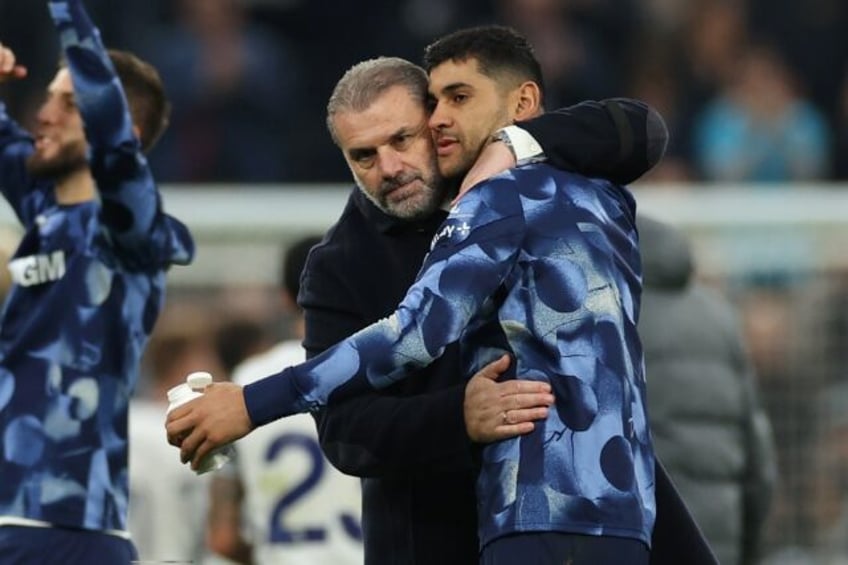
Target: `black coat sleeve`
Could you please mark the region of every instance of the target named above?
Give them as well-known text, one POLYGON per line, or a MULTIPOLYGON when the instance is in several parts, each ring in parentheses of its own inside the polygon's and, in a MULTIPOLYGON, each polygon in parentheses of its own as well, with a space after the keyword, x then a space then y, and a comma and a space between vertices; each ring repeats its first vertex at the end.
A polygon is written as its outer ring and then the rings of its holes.
POLYGON ((664 121, 657 111, 643 102, 625 98, 617 98, 598 101, 585 101, 570 107, 562 108, 516 124, 530 133, 542 146, 549 164, 561 169, 594 177, 602 177, 619 184, 627 184, 641 177, 660 161, 665 152, 668 140, 668 131, 664 121))
MULTIPOLYGON (((399 383, 379 392, 370 392, 333 402, 315 416, 322 448, 328 460, 343 473, 363 477, 378 477, 401 473, 428 472, 472 467, 471 443, 466 432, 463 416, 464 384, 458 362, 452 364, 451 359, 459 357, 446 352, 443 358, 408 379, 409 383, 399 383), (448 372, 455 373, 452 386, 431 386, 448 372), (408 386, 419 380, 418 392, 410 394, 408 386)), ((312 251, 298 297, 306 318, 305 346, 308 358, 314 356, 373 321, 357 309, 363 300, 355 285, 349 284, 348 267, 335 255, 312 251)))

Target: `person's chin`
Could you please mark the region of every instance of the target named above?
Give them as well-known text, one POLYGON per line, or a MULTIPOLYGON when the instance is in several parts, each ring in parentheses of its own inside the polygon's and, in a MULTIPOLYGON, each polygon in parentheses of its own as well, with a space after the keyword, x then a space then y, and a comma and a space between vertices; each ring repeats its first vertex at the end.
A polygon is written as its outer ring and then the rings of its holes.
POLYGON ((438 160, 438 168, 442 177, 448 179, 464 175, 463 166, 459 159, 454 156, 448 157, 447 156, 443 158, 441 156, 438 160))

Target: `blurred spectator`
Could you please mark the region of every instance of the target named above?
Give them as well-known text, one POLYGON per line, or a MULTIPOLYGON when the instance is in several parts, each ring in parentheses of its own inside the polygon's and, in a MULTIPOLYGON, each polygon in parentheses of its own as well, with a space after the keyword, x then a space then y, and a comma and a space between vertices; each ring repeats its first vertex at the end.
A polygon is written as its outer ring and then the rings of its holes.
POLYGON ((765 46, 760 46, 748 50, 739 63, 733 78, 722 90, 717 97, 704 108, 696 123, 694 147, 695 158, 703 176, 712 181, 788 182, 821 179, 827 174, 830 146, 829 131, 823 116, 811 103, 800 97, 792 74, 775 50, 765 46))
POLYGON ((648 389, 649 414, 656 451, 720 561, 724 565, 754 564, 761 548, 762 533, 776 479, 776 462, 770 424, 759 402, 750 361, 744 348, 741 327, 730 303, 695 280, 691 250, 684 236, 670 226, 640 216, 637 220, 643 262, 644 284, 639 329, 644 348, 648 389))
MULTIPOLYGON (((664 160, 647 180, 654 181, 685 181, 699 178, 692 161, 692 130, 695 117, 729 79, 747 40, 744 12, 739 9, 737 0, 693 0, 670 16, 673 20, 660 27, 643 27, 640 32, 633 64, 630 68, 630 87, 628 94, 644 100, 658 108, 666 120, 670 133, 669 145, 664 160)), ((661 6, 655 3, 648 9, 650 22, 663 18, 654 11, 661 6)), ((666 0, 662 6, 670 5, 666 0)))
POLYGON ((214 334, 214 346, 218 354, 223 370, 222 379, 230 380, 234 369, 247 358, 267 351, 274 344, 263 323, 246 316, 240 315, 223 322, 214 334))
POLYGON ((141 51, 159 68, 173 104, 172 126, 161 141, 162 147, 152 159, 152 165, 160 180, 174 182, 263 182, 287 180, 293 167, 291 117, 298 107, 299 75, 296 58, 276 37, 251 20, 240 0, 178 0, 176 21, 170 26, 148 37, 147 47, 141 51))
POLYGON ((627 0, 580 0, 572 2, 557 0, 497 0, 497 16, 504 24, 514 27, 525 35, 533 46, 545 77, 546 91, 545 107, 551 109, 576 103, 586 99, 598 99, 622 95, 626 76, 624 71, 630 62, 630 49, 638 19, 637 3, 627 0))
POLYGON ((779 48, 788 65, 799 78, 805 96, 828 116, 834 116, 841 77, 839 70, 848 65, 848 2, 841 0, 746 0, 743 4, 749 11, 752 31, 762 37, 770 37, 779 48))
POLYGON ((809 472, 815 472, 815 486, 807 503, 813 511, 809 513, 811 531, 815 534, 809 543, 800 544, 796 542, 783 540, 763 561, 763 565, 848 565, 848 485, 844 479, 848 474, 848 386, 847 381, 826 386, 815 398, 817 421, 820 431, 811 446, 812 456, 808 458, 809 472))
POLYGON ((677 51, 678 63, 681 68, 681 80, 684 86, 679 101, 686 106, 689 113, 694 115, 698 110, 718 93, 722 86, 731 82, 734 76, 739 59, 746 50, 748 43, 747 23, 744 11, 739 9, 739 0, 695 0, 691 5, 680 40, 681 48, 677 51))
POLYGON ((798 345, 804 341, 803 334, 809 326, 800 322, 793 307, 793 286, 751 283, 747 284, 737 298, 743 320, 745 337, 761 387, 764 406, 771 418, 775 436, 780 477, 768 526, 768 545, 809 544, 814 527, 809 516, 811 443, 814 439, 815 399, 820 383, 810 373, 808 364, 797 359, 798 345))
POLYGON ((831 385, 823 390, 818 399, 818 410, 821 426, 816 456, 818 460, 817 495, 814 500, 817 538, 815 541, 821 565, 848 565, 848 481, 848 423, 848 380, 831 385))
POLYGON ((678 76, 674 71, 674 56, 665 42, 646 39, 643 43, 642 52, 646 55, 635 64, 631 77, 628 95, 641 100, 657 109, 665 120, 669 133, 669 139, 665 155, 661 162, 645 175, 639 182, 672 183, 692 180, 693 176, 687 153, 686 116, 679 101, 682 89, 678 76))
POLYGON ((204 552, 203 520, 207 506, 208 475, 198 477, 187 465, 181 464, 178 456, 165 440, 163 432, 168 389, 184 382, 189 373, 199 370, 211 371, 216 377, 222 371, 211 342, 210 322, 205 309, 180 304, 175 300, 171 300, 159 320, 143 359, 144 377, 140 383, 139 392, 131 401, 129 414, 130 478, 129 528, 142 560, 186 561, 197 562, 204 552))
POLYGON ((719 181, 785 182, 822 179, 827 172, 830 147, 830 133, 823 116, 813 105, 799 96, 791 73, 775 50, 762 46, 749 50, 742 58, 733 79, 714 100, 707 105, 697 121, 695 133, 695 157, 706 180, 719 181))
MULTIPOLYGON (((218 554, 239 563, 296 564, 330 563, 341 565, 362 563, 363 557, 360 523, 361 490, 358 479, 341 474, 323 457, 314 420, 308 414, 301 414, 263 427, 236 443, 237 464, 226 472, 219 472, 212 480, 208 530, 209 547, 218 554)), ((306 355, 300 343, 303 336, 303 317, 296 303, 301 273, 310 249, 322 239, 315 235, 298 240, 284 250, 280 280, 280 295, 283 308, 292 316, 291 335, 296 339, 287 339, 267 351, 244 360, 233 372, 233 381, 244 385, 304 360, 306 355)))

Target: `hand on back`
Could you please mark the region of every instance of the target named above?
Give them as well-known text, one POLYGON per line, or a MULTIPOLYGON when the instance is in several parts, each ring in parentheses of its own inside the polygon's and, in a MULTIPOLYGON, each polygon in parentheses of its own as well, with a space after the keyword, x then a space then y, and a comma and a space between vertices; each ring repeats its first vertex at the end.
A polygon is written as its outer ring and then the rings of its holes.
POLYGON ((466 386, 464 406, 464 417, 468 436, 474 441, 480 443, 488 443, 532 432, 535 427, 534 421, 541 420, 547 417, 548 409, 554 401, 550 385, 546 382, 511 379, 499 383, 498 378, 509 367, 510 361, 509 356, 504 356, 486 366, 471 378, 466 386))

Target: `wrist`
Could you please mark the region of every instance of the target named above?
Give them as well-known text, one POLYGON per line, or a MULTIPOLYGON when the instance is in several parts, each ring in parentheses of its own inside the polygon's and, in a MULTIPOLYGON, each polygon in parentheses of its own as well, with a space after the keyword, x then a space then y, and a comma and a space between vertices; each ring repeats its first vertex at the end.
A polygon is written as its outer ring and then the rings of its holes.
POLYGON ((542 148, 533 136, 525 130, 517 126, 511 125, 495 131, 491 138, 493 142, 498 141, 503 142, 511 151, 516 161, 516 166, 545 161, 546 157, 542 148))

